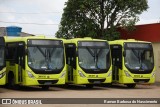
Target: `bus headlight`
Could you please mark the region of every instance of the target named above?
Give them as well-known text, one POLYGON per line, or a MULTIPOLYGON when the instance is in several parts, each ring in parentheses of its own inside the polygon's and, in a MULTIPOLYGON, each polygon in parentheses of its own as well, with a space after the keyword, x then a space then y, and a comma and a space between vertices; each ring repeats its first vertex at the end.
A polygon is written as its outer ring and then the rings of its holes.
POLYGON ((29 71, 27 71, 29 77, 31 78, 35 78, 33 74, 29 71))
POLYGON ((60 77, 61 78, 63 78, 65 76, 66 72, 65 70, 60 77))
POLYGON ((109 71, 107 78, 108 77, 112 75, 112 71, 109 71))
POLYGON ((87 77, 80 71, 78 71, 79 75, 84 78, 85 77, 87 77))
POLYGON ((7 73, 4 72, 0 74, 0 79, 7 73))
POLYGON ((128 72, 124 70, 125 74, 127 77, 131 77, 131 76, 128 72))
POLYGON ((153 72, 151 77, 154 78, 155 76, 155 72, 153 72))

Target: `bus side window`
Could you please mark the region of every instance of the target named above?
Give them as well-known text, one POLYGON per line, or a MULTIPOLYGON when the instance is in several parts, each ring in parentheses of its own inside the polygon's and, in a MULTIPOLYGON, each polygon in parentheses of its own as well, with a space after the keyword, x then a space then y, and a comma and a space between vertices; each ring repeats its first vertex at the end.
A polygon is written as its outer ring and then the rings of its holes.
POLYGON ((17 64, 18 64, 24 68, 25 68, 25 50, 24 43, 18 43, 17 52, 18 50, 17 55, 17 59, 16 57, 17 62, 16 60, 17 64))
POLYGON ((67 44, 66 46, 65 44, 66 50, 65 49, 66 53, 66 63, 71 66, 75 69, 76 69, 76 46, 75 48, 74 44, 67 44))
POLYGON ((76 68, 76 47, 73 47, 71 51, 73 52, 72 55, 73 55, 72 60, 72 65, 75 70, 76 68))
POLYGON ((25 54, 24 43, 20 42, 16 43, 7 43, 6 46, 7 47, 6 51, 7 49, 6 54, 6 60, 8 60, 12 63, 10 64, 16 64, 14 63, 18 64, 24 68, 25 68, 25 54))
POLYGON ((9 60, 14 61, 12 62, 16 63, 17 52, 17 48, 15 43, 8 43, 7 46, 7 50, 6 59, 9 60))
POLYGON ((111 45, 111 52, 112 60, 112 64, 118 67, 118 68, 122 69, 122 47, 118 45, 111 45))

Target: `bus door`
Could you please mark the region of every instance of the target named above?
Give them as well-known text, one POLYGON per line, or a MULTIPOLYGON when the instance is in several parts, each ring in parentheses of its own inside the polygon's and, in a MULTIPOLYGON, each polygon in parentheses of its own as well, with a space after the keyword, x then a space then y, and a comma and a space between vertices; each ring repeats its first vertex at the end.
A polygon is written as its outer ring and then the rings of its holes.
POLYGON ((19 42, 17 48, 17 59, 16 60, 18 61, 16 61, 18 65, 18 82, 22 82, 23 80, 22 76, 23 76, 22 72, 23 74, 23 69, 25 69, 25 44, 23 42, 19 42))
POLYGON ((69 82, 70 81, 75 81, 72 79, 74 79, 73 75, 74 77, 74 72, 76 69, 76 48, 75 44, 69 43, 71 44, 65 44, 65 47, 66 51, 65 49, 66 53, 66 62, 68 66, 67 69, 68 67, 68 76, 67 74, 68 78, 67 76, 69 82))
POLYGON ((112 80, 117 80, 118 82, 119 78, 119 69, 122 69, 122 46, 120 45, 111 45, 111 49, 112 61, 112 68, 113 72, 112 75, 112 80))

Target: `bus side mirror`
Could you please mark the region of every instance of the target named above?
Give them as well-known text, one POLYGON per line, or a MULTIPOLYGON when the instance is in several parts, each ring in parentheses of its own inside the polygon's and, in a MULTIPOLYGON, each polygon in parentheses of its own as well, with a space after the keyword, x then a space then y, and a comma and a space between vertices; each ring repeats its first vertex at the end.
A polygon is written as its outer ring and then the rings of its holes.
POLYGON ((150 52, 149 58, 150 57, 154 56, 153 55, 153 52, 150 52))
POLYGON ((126 51, 123 51, 123 56, 126 57, 126 51))

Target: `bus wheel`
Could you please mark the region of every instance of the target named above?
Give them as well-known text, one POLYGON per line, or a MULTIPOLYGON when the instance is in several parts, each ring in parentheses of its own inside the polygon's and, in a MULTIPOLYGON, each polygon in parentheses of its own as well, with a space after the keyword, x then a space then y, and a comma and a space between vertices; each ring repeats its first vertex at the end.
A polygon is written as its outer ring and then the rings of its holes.
POLYGON ((71 85, 67 83, 63 85, 63 87, 67 88, 71 87, 68 85, 71 85))
POLYGON ((14 89, 15 85, 14 80, 14 76, 11 72, 8 77, 8 88, 13 89, 14 89))
POLYGON ((86 88, 93 88, 93 84, 86 84, 86 88))
POLYGON ((41 86, 43 90, 48 90, 49 88, 49 86, 44 86, 46 85, 42 86, 41 86))
POLYGON ((112 83, 109 83, 105 84, 105 86, 110 87, 112 86, 112 83))
POLYGON ((136 84, 126 84, 128 88, 135 88, 136 84))

